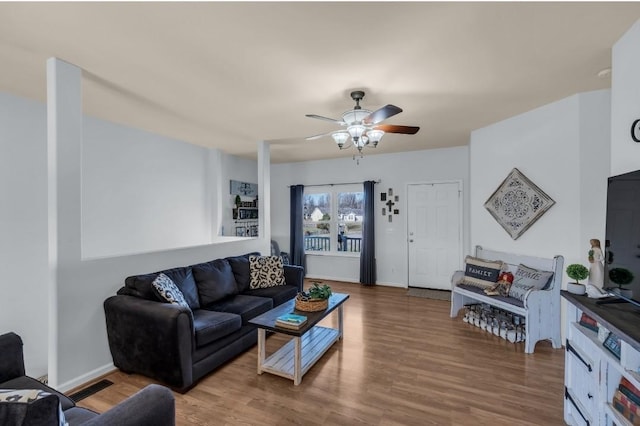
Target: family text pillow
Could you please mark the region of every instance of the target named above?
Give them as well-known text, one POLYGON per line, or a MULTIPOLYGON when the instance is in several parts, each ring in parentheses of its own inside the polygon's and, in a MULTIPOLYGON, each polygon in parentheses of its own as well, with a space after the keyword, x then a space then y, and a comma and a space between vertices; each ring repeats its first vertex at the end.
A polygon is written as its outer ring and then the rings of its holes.
POLYGON ((533 290, 540 290, 545 289, 553 276, 553 272, 547 271, 542 271, 520 264, 517 269, 514 275, 514 280, 508 295, 524 302, 528 293, 533 290))
POLYGON ((492 286, 497 282, 504 265, 503 261, 489 261, 471 256, 467 256, 465 260, 465 266, 464 277, 460 283, 482 288, 487 288, 492 286))
POLYGON ((250 289, 266 288, 285 284, 284 270, 282 258, 279 256, 249 256, 250 270, 250 289))

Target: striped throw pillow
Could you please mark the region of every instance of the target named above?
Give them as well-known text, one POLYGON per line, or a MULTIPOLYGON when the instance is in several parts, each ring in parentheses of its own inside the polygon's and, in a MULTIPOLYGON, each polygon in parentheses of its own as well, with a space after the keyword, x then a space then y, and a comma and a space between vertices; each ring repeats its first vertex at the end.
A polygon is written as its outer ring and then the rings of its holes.
POLYGON ((466 284, 484 289, 493 286, 498 281, 500 273, 503 269, 504 265, 503 261, 490 261, 470 256, 467 256, 465 260, 465 267, 464 276, 460 284, 466 284))

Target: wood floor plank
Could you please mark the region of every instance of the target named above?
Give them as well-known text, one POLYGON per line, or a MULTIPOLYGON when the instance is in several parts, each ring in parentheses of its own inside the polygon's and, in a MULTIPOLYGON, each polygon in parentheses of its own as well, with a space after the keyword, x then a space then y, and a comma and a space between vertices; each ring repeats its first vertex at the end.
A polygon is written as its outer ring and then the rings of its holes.
MULTIPOLYGON (((251 349, 204 378, 186 394, 176 394, 177 425, 515 425, 563 425, 564 351, 552 349, 549 342, 539 342, 534 354, 524 354, 524 343, 513 344, 478 328, 449 317, 449 302, 406 296, 406 289, 377 286, 364 288, 360 284, 326 281, 337 292, 348 293, 352 296, 344 305, 344 338, 333 345, 306 374, 298 387, 290 380, 269 374, 256 375, 257 347, 251 349)), ((103 377, 112 381, 113 385, 81 401, 78 405, 103 412, 153 381, 145 377, 117 371, 103 377)), ((276 334, 266 339, 266 353, 273 353, 287 341, 288 337, 276 334)), ((321 322, 328 327, 338 327, 333 314, 321 322)))

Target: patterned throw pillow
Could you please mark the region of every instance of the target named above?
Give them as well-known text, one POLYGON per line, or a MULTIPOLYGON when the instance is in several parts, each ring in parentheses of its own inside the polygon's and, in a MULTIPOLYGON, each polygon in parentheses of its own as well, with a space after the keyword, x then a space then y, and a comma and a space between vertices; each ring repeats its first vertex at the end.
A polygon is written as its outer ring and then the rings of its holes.
POLYGON ((152 282, 154 288, 160 297, 170 303, 175 304, 186 307, 190 310, 189 306, 184 297, 182 293, 172 280, 167 276, 162 273, 152 282))
POLYGON ((503 261, 489 261, 471 256, 467 256, 465 260, 465 266, 464 277, 460 283, 482 288, 487 288, 492 286, 497 282, 504 265, 503 261))
POLYGON ((514 280, 509 292, 509 296, 517 299, 521 301, 525 300, 529 292, 533 290, 540 290, 545 289, 553 276, 553 272, 547 271, 542 271, 520 264, 517 269, 514 275, 514 280))
POLYGON ((281 285, 285 285, 284 269, 282 259, 280 256, 249 256, 250 270, 250 289, 266 288, 281 285))
POLYGON ((3 410, 5 414, 9 416, 14 420, 23 420, 19 424, 23 423, 28 424, 29 422, 39 420, 41 423, 44 419, 41 410, 44 408, 53 410, 48 412, 48 419, 52 420, 57 417, 59 426, 68 426, 59 400, 55 395, 40 389, 0 389, 0 404, 13 403, 22 404, 24 408, 27 404, 31 404, 46 398, 55 398, 58 404, 51 404, 35 407, 34 405, 34 411, 39 413, 33 415, 23 408, 15 410, 3 410))

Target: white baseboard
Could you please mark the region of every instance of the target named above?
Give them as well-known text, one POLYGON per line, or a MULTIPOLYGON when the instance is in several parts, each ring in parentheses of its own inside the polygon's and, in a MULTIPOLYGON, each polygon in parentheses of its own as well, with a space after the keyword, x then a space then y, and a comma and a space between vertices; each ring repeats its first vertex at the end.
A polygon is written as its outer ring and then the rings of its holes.
MULTIPOLYGON (((313 280, 326 280, 346 282, 356 284, 360 284, 357 279, 352 281, 344 278, 345 277, 333 277, 321 275, 306 275, 305 278, 313 280)), ((376 285, 391 287, 404 288, 409 288, 405 284, 397 283, 393 283, 377 282, 376 285)))
POLYGON ((81 386, 96 379, 97 378, 117 369, 112 362, 108 364, 100 367, 57 386, 51 386, 60 392, 64 393, 70 390, 81 386))

